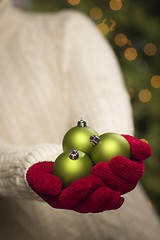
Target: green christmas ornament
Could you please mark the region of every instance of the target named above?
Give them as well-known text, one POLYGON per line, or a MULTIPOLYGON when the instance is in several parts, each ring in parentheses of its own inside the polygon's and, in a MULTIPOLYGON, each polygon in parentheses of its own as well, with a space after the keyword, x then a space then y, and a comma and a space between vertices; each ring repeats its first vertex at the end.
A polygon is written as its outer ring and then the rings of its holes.
POLYGON ((84 153, 89 154, 90 151, 93 146, 93 145, 90 141, 90 136, 93 135, 97 135, 98 137, 98 133, 95 130, 88 126, 87 125, 86 123, 82 118, 79 122, 78 120, 77 126, 74 127, 69 130, 65 135, 62 142, 63 150, 64 151, 75 149, 80 150, 78 151, 86 152, 84 153))
POLYGON ((90 157, 94 165, 102 161, 106 161, 107 162, 112 158, 116 156, 123 156, 127 158, 130 158, 131 156, 131 151, 130 146, 128 142, 124 137, 119 134, 115 133, 112 133, 108 132, 110 133, 105 133, 99 136, 99 137, 94 135, 90 137, 90 141, 94 144, 94 146, 91 150, 90 155, 90 157))
POLYGON ((92 161, 91 160, 88 155, 87 155, 83 152, 75 150, 70 151, 69 149, 68 151, 64 152, 57 157, 53 166, 53 174, 55 175, 61 180, 63 188, 65 188, 75 181, 76 180, 80 178, 84 178, 91 173, 91 172, 93 165, 92 161))

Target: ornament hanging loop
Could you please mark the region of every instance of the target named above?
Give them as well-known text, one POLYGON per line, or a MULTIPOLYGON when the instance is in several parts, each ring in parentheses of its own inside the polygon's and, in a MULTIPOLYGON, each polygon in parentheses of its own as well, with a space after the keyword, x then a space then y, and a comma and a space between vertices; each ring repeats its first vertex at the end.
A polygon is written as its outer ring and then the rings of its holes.
POLYGON ((90 138, 90 142, 91 142, 95 145, 97 145, 99 143, 100 139, 98 136, 94 135, 93 134, 90 138))
POLYGON ((69 158, 73 160, 75 160, 79 158, 79 152, 76 150, 72 150, 69 155, 69 158))

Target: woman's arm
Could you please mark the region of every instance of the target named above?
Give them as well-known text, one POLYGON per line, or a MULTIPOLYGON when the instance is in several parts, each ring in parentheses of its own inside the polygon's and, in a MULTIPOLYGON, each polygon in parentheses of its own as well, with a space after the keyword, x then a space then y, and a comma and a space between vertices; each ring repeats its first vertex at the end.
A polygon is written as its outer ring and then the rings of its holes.
POLYGON ((19 147, 15 146, 0 140, 0 195, 3 196, 21 198, 32 199, 36 199, 41 200, 31 189, 28 185, 26 178, 26 173, 29 167, 37 162, 48 161, 54 161, 58 155, 62 152, 61 146, 57 144, 48 144, 48 143, 33 145, 35 146, 19 147))

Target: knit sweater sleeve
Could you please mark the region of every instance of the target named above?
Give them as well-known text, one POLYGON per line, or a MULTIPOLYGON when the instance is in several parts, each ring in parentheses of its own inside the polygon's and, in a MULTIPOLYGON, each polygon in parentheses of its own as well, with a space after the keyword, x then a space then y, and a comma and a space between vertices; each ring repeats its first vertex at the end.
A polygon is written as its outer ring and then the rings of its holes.
POLYGON ((70 24, 70 38, 67 45, 71 45, 70 62, 68 69, 67 76, 68 76, 67 81, 71 82, 69 91, 70 93, 70 115, 73 122, 81 117, 82 117, 87 121, 89 125, 96 129, 100 133, 111 131, 119 133, 133 134, 133 122, 132 111, 129 96, 126 89, 124 81, 117 59, 113 50, 109 44, 96 27, 96 25, 86 16, 80 13, 72 13, 72 24, 70 24))
MULTIPOLYGON (((83 14, 71 11, 63 11, 57 18, 57 24, 61 24, 62 19, 65 24, 59 33, 58 39, 62 38, 60 42, 63 48, 59 56, 59 66, 61 69, 62 88, 64 89, 67 111, 70 116, 70 120, 68 117, 68 128, 73 126, 82 116, 91 127, 95 128, 99 134, 108 131, 132 134, 133 128, 131 108, 128 95, 125 88, 120 70, 115 56, 111 48, 106 41, 100 34, 93 23, 86 17, 83 14)), ((54 161, 62 151, 61 145, 45 143, 24 147, 18 147, 0 140, 0 195, 10 197, 34 199, 40 199, 29 187, 26 180, 26 172, 30 166, 37 162, 44 161, 54 161)), ((46 19, 49 24, 47 39, 55 36, 55 32, 52 28, 52 17, 46 19)), ((47 58, 50 65, 53 59, 47 58)))
POLYGON ((21 147, 15 146, 0 140, 0 196, 19 198, 31 199, 35 199, 41 201, 41 200, 31 189, 28 185, 26 178, 26 173, 29 167, 37 162, 46 161, 54 161, 61 152, 61 146, 57 144, 50 144, 46 143, 42 144, 38 144, 33 146, 21 147))

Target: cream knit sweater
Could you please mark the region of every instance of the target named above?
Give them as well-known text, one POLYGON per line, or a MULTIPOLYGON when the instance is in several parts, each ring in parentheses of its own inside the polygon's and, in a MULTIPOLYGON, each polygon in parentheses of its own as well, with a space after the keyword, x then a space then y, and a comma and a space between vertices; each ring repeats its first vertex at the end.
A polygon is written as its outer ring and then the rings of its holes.
POLYGON ((0 239, 7 240, 31 239, 40 240, 62 239, 69 240, 74 239, 79 240, 83 239, 87 240, 92 238, 93 240, 112 239, 134 240, 141 239, 158 239, 158 233, 153 235, 159 227, 156 216, 147 205, 147 198, 139 187, 126 196, 126 204, 117 212, 112 211, 94 215, 84 215, 68 211, 53 209, 46 204, 39 201, 26 201, 26 199, 41 200, 28 186, 25 175, 28 168, 33 164, 40 161, 53 161, 62 151, 62 139, 67 130, 75 125, 82 116, 91 127, 95 128, 100 134, 109 131, 121 133, 133 134, 133 125, 131 108, 128 94, 127 94, 117 60, 111 48, 107 42, 96 29, 92 21, 81 13, 66 10, 53 14, 34 14, 21 12, 13 8, 8 0, 1 0, 0 5, 0 139, 0 194, 3 198, 0 198, 0 239), (146 227, 146 233, 142 229, 142 225, 146 227))
POLYGON ((60 13, 43 16, 39 15, 25 14, 17 11, 8 6, 8 1, 3 0, 1 4, 0 23, 0 52, 1 56, 0 61, 0 138, 5 141, 14 145, 0 144, 0 194, 5 196, 26 197, 32 197, 25 180, 25 173, 29 166, 38 161, 50 160, 54 161, 57 155, 62 151, 61 146, 63 136, 69 128, 75 125, 81 116, 85 118, 89 125, 95 128, 99 133, 109 131, 132 134, 132 121, 130 105, 128 96, 125 90, 121 74, 116 60, 110 47, 98 32, 92 22, 80 13, 64 11, 60 13))

